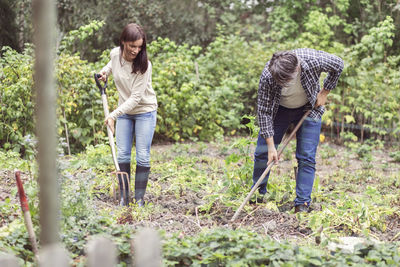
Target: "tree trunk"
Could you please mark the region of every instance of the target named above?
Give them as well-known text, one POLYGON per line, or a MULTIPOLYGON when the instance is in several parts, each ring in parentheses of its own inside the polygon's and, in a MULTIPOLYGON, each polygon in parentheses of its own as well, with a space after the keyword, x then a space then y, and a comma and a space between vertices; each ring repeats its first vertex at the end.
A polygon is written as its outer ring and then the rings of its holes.
POLYGON ((38 139, 38 149, 39 185, 40 189, 39 194, 40 222, 40 240, 42 246, 58 243, 59 218, 58 214, 59 210, 58 199, 58 178, 56 166, 56 110, 55 106, 56 100, 56 90, 53 71, 54 67, 55 41, 55 24, 56 26, 55 0, 33 0, 33 16, 34 34, 35 54, 34 77, 34 86, 36 94, 36 132, 38 139))
POLYGON ((62 108, 63 117, 65 122, 64 123, 65 132, 67 147, 68 155, 71 156, 70 144, 69 139, 69 134, 67 121, 65 111, 65 109, 62 105, 61 109, 62 108))
POLYGON ((363 143, 364 141, 364 128, 365 118, 366 117, 362 116, 361 127, 361 133, 360 142, 363 143))
POLYGON ((25 40, 24 40, 25 22, 24 12, 25 8, 25 4, 24 0, 21 0, 19 5, 18 22, 18 49, 19 47, 20 51, 23 51, 25 40))

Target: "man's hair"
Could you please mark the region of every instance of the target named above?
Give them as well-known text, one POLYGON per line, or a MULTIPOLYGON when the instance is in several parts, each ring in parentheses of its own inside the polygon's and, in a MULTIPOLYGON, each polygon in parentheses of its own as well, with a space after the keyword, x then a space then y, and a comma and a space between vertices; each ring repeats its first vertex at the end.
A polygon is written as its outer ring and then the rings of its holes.
POLYGON ((269 64, 268 68, 273 78, 279 85, 283 86, 294 78, 293 76, 296 72, 297 68, 299 64, 299 61, 295 53, 290 51, 281 51, 273 54, 269 64))

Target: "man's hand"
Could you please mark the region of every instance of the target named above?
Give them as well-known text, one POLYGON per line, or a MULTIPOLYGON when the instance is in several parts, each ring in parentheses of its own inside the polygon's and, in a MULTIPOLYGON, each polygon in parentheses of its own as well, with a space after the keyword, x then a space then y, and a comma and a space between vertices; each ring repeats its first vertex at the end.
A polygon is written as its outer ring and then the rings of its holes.
POLYGON ((275 164, 277 164, 279 160, 276 148, 274 142, 273 137, 270 137, 266 139, 267 144, 268 148, 268 161, 267 165, 271 163, 273 161, 275 161, 275 164))
POLYGON ((107 126, 109 126, 113 134, 114 134, 114 128, 115 130, 114 125, 114 120, 111 118, 107 117, 104 122, 107 126))
POLYGON ((267 165, 268 165, 273 161, 276 163, 274 164, 278 164, 279 159, 278 158, 277 151, 275 147, 271 147, 273 148, 268 148, 268 161, 267 165))
POLYGON ((325 105, 326 101, 327 101, 327 97, 330 91, 323 88, 322 91, 321 89, 317 96, 317 101, 316 99, 315 107, 317 107, 325 105))

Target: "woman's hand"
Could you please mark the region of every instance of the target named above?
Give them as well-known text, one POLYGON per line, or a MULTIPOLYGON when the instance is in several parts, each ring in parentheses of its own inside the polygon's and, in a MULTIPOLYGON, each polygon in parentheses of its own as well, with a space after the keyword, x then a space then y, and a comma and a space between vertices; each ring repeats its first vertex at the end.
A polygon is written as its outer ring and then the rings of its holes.
POLYGON ((106 82, 107 78, 107 76, 105 72, 104 71, 99 73, 100 75, 99 80, 104 81, 102 82, 106 82))
POLYGON ((109 128, 110 126, 110 129, 112 133, 113 135, 115 130, 114 123, 115 125, 115 123, 114 119, 113 119, 109 117, 107 117, 104 122, 109 128))

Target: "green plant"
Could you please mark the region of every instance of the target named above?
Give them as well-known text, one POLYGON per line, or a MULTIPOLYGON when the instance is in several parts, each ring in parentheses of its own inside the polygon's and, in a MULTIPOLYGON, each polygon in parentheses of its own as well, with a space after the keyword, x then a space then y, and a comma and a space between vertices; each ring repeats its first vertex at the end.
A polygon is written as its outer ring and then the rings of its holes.
POLYGON ((226 170, 226 175, 227 179, 225 182, 227 185, 229 194, 236 194, 239 192, 241 192, 243 187, 249 188, 251 181, 252 183, 251 175, 253 167, 253 161, 251 157, 251 147, 255 145, 256 141, 255 139, 258 134, 258 128, 255 123, 255 117, 249 116, 244 117, 250 121, 246 125, 246 126, 250 133, 250 136, 237 139, 235 141, 230 147, 235 151, 231 153, 225 159, 226 170))
POLYGON ((331 160, 329 159, 334 157, 337 155, 337 151, 328 144, 325 143, 321 145, 320 146, 319 154, 324 161, 324 163, 329 165, 332 164, 331 160))
POLYGON ((0 146, 8 150, 12 150, 19 153, 24 156, 25 154, 25 149, 30 149, 25 147, 24 137, 33 133, 34 127, 33 112, 34 110, 32 88, 33 83, 32 78, 33 50, 31 46, 27 46, 23 53, 18 53, 14 50, 8 47, 1 47, 2 56, 0 59, 0 85, 1 107, 0 134, 0 146))
POLYGON ((363 159, 368 162, 372 161, 372 146, 371 146, 368 144, 363 144, 357 148, 356 151, 357 154, 360 159, 363 159))
POLYGON ((58 49, 59 52, 67 52, 65 51, 72 52, 77 51, 76 44, 79 42, 81 46, 88 38, 92 36, 101 29, 104 25, 104 21, 100 21, 94 20, 87 24, 80 27, 76 30, 72 30, 65 35, 61 41, 59 46, 58 49))
POLYGON ((269 238, 248 231, 240 230, 216 229, 217 230, 201 232, 198 236, 181 238, 176 236, 165 240, 163 246, 164 264, 171 266, 200 266, 204 265, 215 266, 342 266, 353 265, 368 266, 383 265, 394 266, 400 263, 400 255, 396 245, 392 244, 381 245, 370 243, 357 245, 353 254, 349 254, 339 250, 330 254, 322 249, 303 245, 302 246, 292 245, 286 242, 278 243, 269 238))
MULTIPOLYGON (((317 48, 325 49, 346 59, 346 64, 336 89, 331 92, 324 122, 343 138, 347 146, 356 146, 356 141, 364 142, 367 138, 392 141, 398 140, 400 131, 398 112, 400 95, 400 76, 396 70, 400 61, 400 57, 385 53, 393 44, 394 21, 389 17, 370 28, 360 42, 353 46, 348 45, 345 50, 342 44, 335 43, 331 47, 335 27, 348 27, 346 19, 328 8, 324 11, 313 6, 309 11, 306 7, 310 4, 292 6, 289 2, 273 10, 270 18, 282 16, 285 11, 289 16, 283 20, 272 23, 271 35, 280 34, 279 38, 298 30, 297 24, 280 25, 282 21, 296 22, 294 10, 307 13, 302 20, 305 30, 296 39, 278 43, 246 39, 239 34, 225 34, 223 30, 216 39, 205 48, 176 43, 166 38, 160 38, 148 44, 148 49, 153 68, 153 85, 157 94, 159 106, 156 139, 206 141, 246 132, 243 124, 246 120, 243 115, 256 113, 257 92, 259 77, 266 62, 276 50, 283 50, 318 44, 317 48), (321 21, 326 22, 323 28, 318 26, 321 21)), ((82 150, 89 145, 95 145, 106 141, 100 97, 93 80, 93 74, 109 61, 109 50, 103 51, 94 63, 88 62, 74 52, 73 46, 97 33, 104 23, 93 21, 65 35, 59 50, 56 65, 56 74, 58 98, 58 135, 65 140, 65 149, 74 153, 82 150)), ((34 140, 34 97, 32 86, 33 49, 29 45, 20 53, 3 46, 0 62, 0 93, 1 99, 0 144, 4 149, 17 151, 31 159, 34 154, 34 144, 25 140, 34 140)), ((109 81, 108 96, 111 110, 116 107, 118 97, 112 77, 109 81)), ((339 13, 347 12, 347 4, 342 4, 339 13)))
POLYGON ((393 151, 395 152, 390 152, 390 157, 392 157, 395 162, 400 162, 400 151, 393 151))
MULTIPOLYGON (((27 266, 33 266, 35 256, 32 251, 30 242, 28 234, 24 223, 21 218, 16 219, 5 227, 0 228, 0 246, 2 250, 8 253, 16 255, 18 258, 23 259, 28 263, 27 266)), ((34 230, 37 234, 39 231, 38 226, 34 226, 34 230)))

